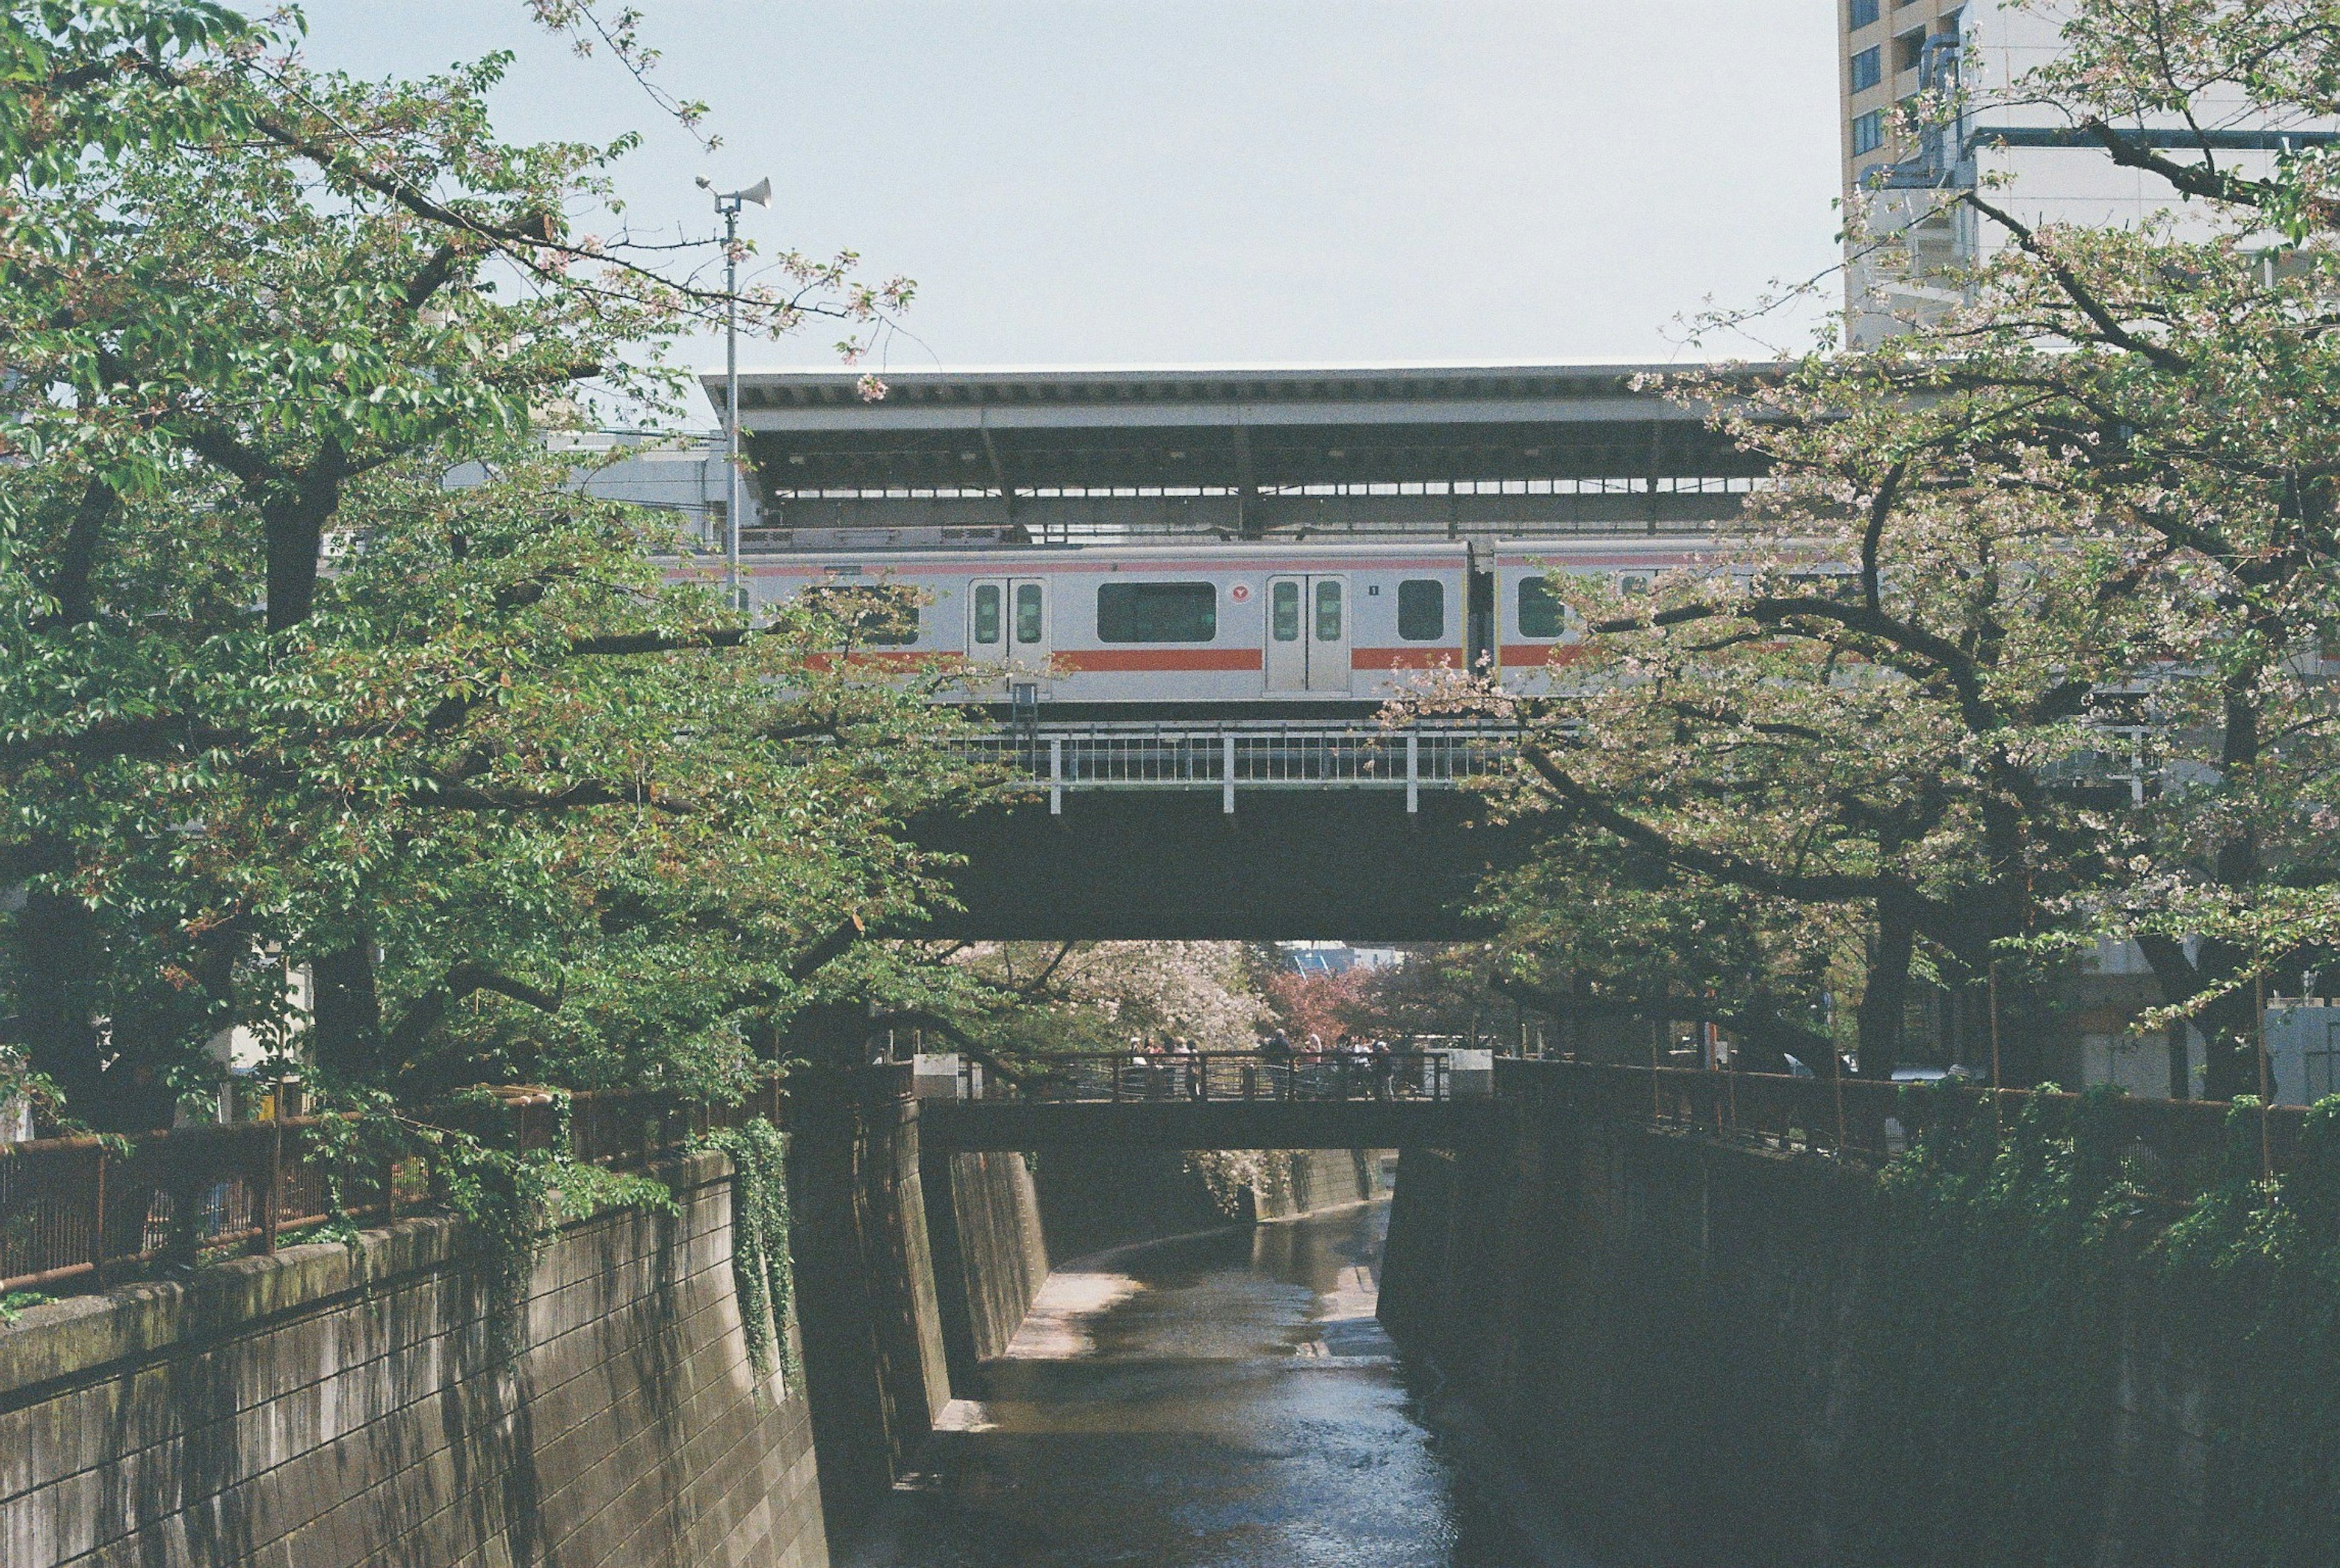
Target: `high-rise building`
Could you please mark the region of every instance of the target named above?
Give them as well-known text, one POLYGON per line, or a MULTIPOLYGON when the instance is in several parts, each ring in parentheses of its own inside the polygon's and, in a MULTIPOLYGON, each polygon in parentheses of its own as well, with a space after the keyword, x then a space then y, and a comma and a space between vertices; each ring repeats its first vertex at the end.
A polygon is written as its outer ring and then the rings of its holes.
MULTIPOLYGON (((1950 270, 1983 258, 2007 241, 2005 232, 1957 196, 1978 188, 1990 203, 2025 223, 2136 224, 2179 205, 2157 176, 2116 164, 2098 143, 2048 104, 2021 103, 2007 89, 2060 52, 2068 16, 2060 5, 2009 0, 1840 0, 1840 124, 1847 213, 1862 217, 1868 234, 1849 248, 1847 278, 1849 340, 1858 347, 1943 311, 1958 300, 1950 270), (1919 113, 1929 90, 1957 95, 1964 110, 1948 124, 1926 124, 1919 113)), ((2174 115, 2123 128, 2175 158, 2214 152, 2221 165, 2246 174, 2263 173, 2285 144, 2333 140, 2331 122, 2270 124, 2236 94, 2196 104, 2199 132, 2174 115)))

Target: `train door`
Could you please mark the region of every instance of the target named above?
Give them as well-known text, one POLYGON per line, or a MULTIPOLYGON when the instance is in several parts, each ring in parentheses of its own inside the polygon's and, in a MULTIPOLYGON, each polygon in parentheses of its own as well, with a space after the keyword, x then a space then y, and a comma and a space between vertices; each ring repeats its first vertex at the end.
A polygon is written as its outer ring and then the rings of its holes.
POLYGON ((970 663, 1000 665, 1012 661, 1024 665, 1044 664, 1051 655, 1046 581, 1036 578, 977 579, 969 585, 967 648, 970 663))
POLYGON ((1266 688, 1269 692, 1334 691, 1346 693, 1352 685, 1347 581, 1339 575, 1274 576, 1268 579, 1267 640, 1265 655, 1266 688))

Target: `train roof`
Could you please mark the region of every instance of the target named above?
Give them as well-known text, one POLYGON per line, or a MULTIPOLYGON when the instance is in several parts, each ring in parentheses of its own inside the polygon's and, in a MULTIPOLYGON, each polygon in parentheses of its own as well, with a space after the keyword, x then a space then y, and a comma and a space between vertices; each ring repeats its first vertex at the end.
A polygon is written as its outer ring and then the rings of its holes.
POLYGON ((1459 567, 1466 563, 1471 548, 1467 542, 1438 540, 1363 543, 1313 540, 1230 542, 1202 541, 1182 545, 1006 545, 987 549, 963 547, 927 550, 875 550, 858 554, 847 551, 760 552, 742 558, 742 570, 776 565, 831 571, 882 571, 908 565, 964 567, 980 572, 1014 571, 1018 566, 1064 568, 1085 563, 1153 562, 1191 564, 1200 569, 1236 570, 1304 556, 1313 561, 1342 560, 1363 563, 1437 559, 1459 567))

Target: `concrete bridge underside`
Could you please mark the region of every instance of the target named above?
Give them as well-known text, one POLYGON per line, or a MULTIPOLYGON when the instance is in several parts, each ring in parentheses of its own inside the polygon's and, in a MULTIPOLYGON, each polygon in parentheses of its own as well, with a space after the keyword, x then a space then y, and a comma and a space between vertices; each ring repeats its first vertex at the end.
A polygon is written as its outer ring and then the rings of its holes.
POLYGON ((965 909, 937 916, 937 934, 989 940, 1152 939, 1310 939, 1456 940, 1480 934, 1481 927, 1463 914, 1486 873, 1512 861, 1518 833, 1478 821, 1479 803, 1454 792, 1423 792, 1414 813, 1389 792, 1320 790, 1242 792, 1234 813, 1224 811, 1218 790, 1066 794, 1059 816, 1037 801, 922 823, 917 837, 926 847, 967 857, 951 881, 965 909))
POLYGON ((1178 1102, 1087 1103, 925 1101, 918 1115, 921 1147, 941 1153, 1040 1150, 1071 1146, 1192 1150, 1218 1148, 1334 1149, 1454 1146, 1474 1141, 1502 1126, 1505 1109, 1499 1101, 1484 1098, 1440 1101, 1178 1102))

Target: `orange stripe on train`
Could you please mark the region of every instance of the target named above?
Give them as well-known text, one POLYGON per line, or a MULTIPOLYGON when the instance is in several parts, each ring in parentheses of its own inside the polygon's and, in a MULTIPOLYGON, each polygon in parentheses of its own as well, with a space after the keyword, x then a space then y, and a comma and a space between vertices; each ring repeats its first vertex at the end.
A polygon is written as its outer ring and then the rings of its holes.
POLYGON ((1499 654, 1501 665, 1505 668, 1544 666, 1562 666, 1575 662, 1585 656, 1586 650, 1582 644, 1530 644, 1526 645, 1502 645, 1499 654))
POLYGON ((1362 648, 1352 650, 1352 669, 1358 670, 1425 670, 1444 667, 1459 667, 1462 661, 1462 652, 1458 648, 1440 646, 1436 647, 1362 648))
POLYGON ((1188 650, 1124 649, 1057 651, 1053 661, 1061 670, 1076 672, 1185 670, 1189 671, 1240 671, 1263 670, 1263 655, 1258 648, 1188 650))

